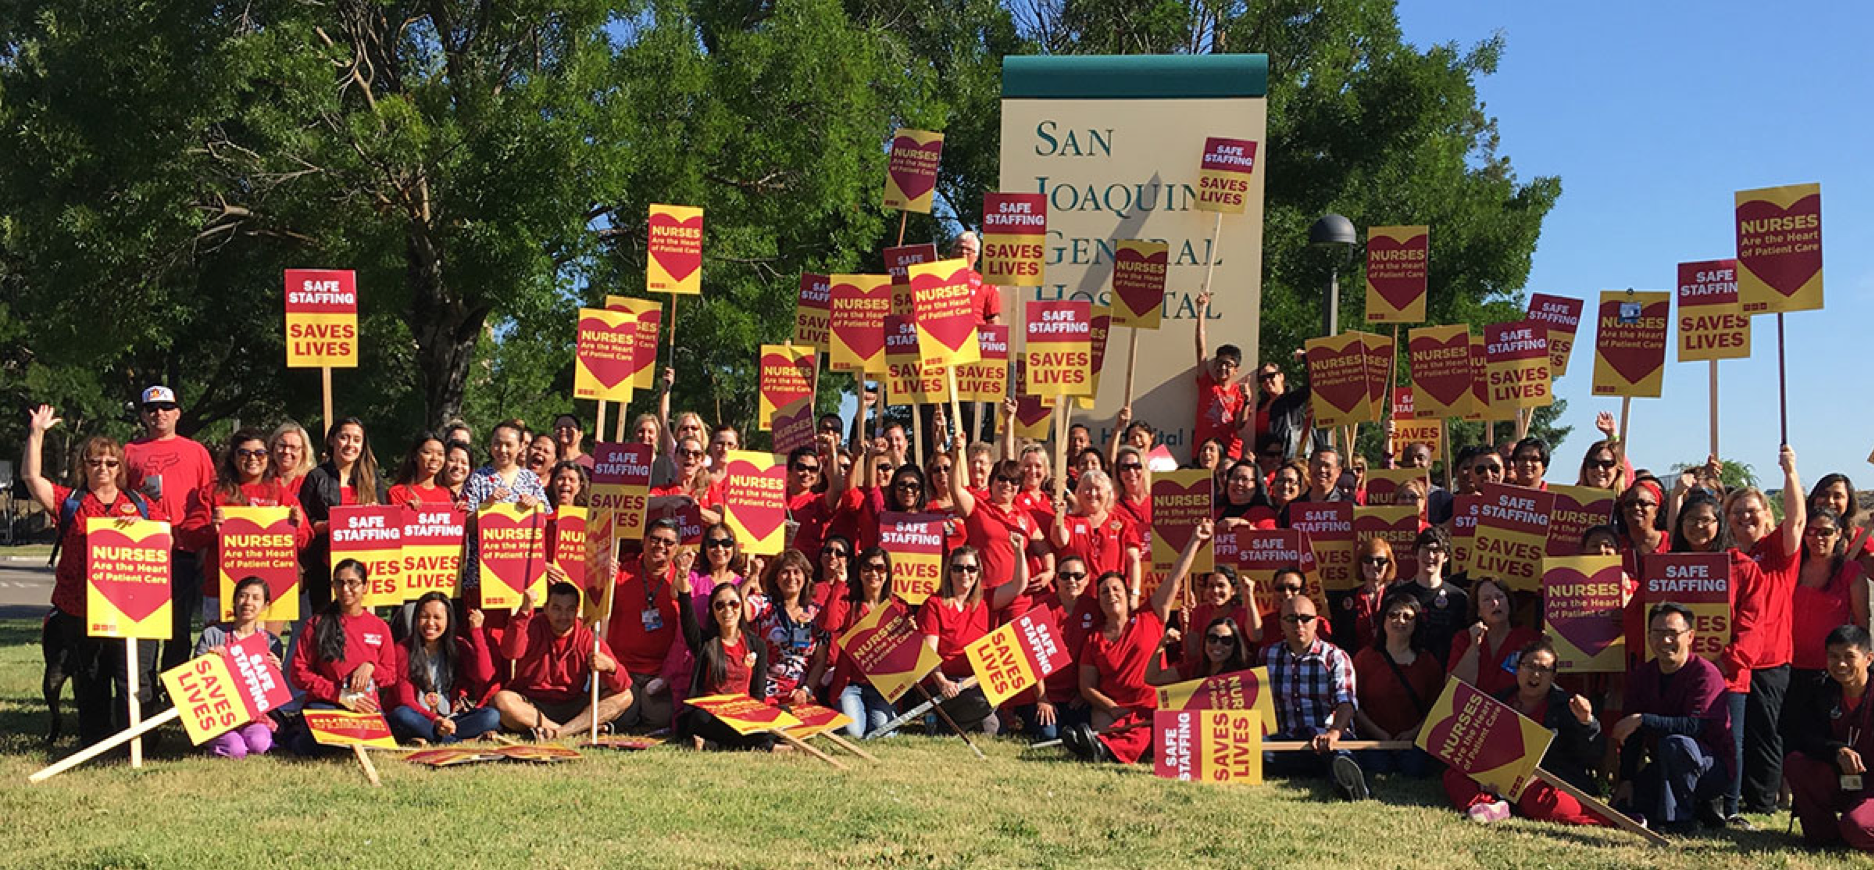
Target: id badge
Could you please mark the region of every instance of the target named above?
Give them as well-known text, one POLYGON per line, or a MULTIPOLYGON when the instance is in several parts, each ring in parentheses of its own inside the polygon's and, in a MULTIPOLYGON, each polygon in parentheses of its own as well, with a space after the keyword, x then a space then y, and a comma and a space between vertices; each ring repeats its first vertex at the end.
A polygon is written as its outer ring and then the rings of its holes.
POLYGON ((646 632, 653 632, 660 630, 664 624, 660 611, 654 607, 644 609, 641 613, 641 622, 646 632))

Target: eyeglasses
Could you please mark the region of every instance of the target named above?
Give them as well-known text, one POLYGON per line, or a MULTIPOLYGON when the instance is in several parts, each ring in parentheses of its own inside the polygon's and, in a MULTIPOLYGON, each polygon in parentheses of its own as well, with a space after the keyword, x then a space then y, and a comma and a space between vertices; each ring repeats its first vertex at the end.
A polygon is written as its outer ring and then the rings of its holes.
POLYGON ((1317 614, 1288 614, 1281 617, 1283 622, 1290 624, 1303 624, 1310 623, 1317 619, 1317 614))
POLYGON ((1227 358, 1220 358, 1216 360, 1219 367, 1226 369, 1234 369, 1240 367, 1240 362, 1227 358))
POLYGON ((1590 467, 1602 470, 1608 470, 1614 468, 1618 463, 1612 460, 1589 459, 1586 463, 1590 467))
POLYGON ((333 584, 340 588, 344 588, 356 586, 361 587, 366 586, 367 582, 362 578, 354 576, 349 576, 342 578, 336 579, 333 584))
POLYGON ((741 601, 733 599, 724 599, 711 603, 711 609, 717 611, 729 611, 741 607, 741 601))
POLYGON ((1236 636, 1229 634, 1208 634, 1205 639, 1207 643, 1223 645, 1231 644, 1234 640, 1236 636))
POLYGON ((1257 379, 1259 382, 1272 380, 1279 376, 1280 373, 1275 371, 1258 372, 1257 379))
POLYGON ((1057 577, 1063 580, 1070 581, 1076 581, 1084 579, 1089 575, 1085 572, 1061 571, 1057 571, 1057 577))
POLYGON ((1671 640, 1691 632, 1690 628, 1682 630, 1660 629, 1649 630, 1649 636, 1655 639, 1664 640, 1671 640))
POLYGON ((954 466, 950 464, 941 464, 932 466, 931 470, 933 474, 947 474, 951 472, 954 466))
POLYGON ((690 459, 699 459, 705 456, 705 451, 693 449, 679 449, 678 454, 681 458, 690 459))
POLYGON ((269 452, 264 449, 237 449, 235 452, 236 456, 243 459, 266 458, 269 456, 269 452))
POLYGON ((1655 502, 1637 499, 1627 503, 1630 510, 1634 509, 1645 510, 1656 510, 1659 505, 1655 502))
POLYGON ((705 543, 706 547, 711 548, 733 548, 736 542, 731 538, 710 538, 705 543))
POLYGON ((980 566, 973 564, 952 564, 948 569, 954 573, 969 573, 973 574, 980 572, 980 566))
POLYGON ((822 468, 818 465, 810 465, 801 464, 794 466, 793 470, 800 473, 815 474, 819 473, 822 468))
POLYGON ((1523 454, 1512 457, 1513 462, 1521 464, 1541 464, 1543 461, 1539 455, 1531 454, 1523 454))
POLYGON ((1385 558, 1376 557, 1362 558, 1362 564, 1377 567, 1384 567, 1390 564, 1390 560, 1385 558))
POLYGON ((1302 591, 1302 587, 1293 585, 1282 585, 1275 587, 1278 593, 1289 594, 1297 594, 1302 591))
POLYGON ((654 538, 646 538, 645 542, 647 546, 653 545, 664 548, 668 548, 677 546, 679 542, 676 538, 656 537, 654 538))
POLYGON ((120 466, 120 461, 115 459, 86 459, 84 462, 87 467, 96 468, 116 468, 120 466))
POLYGON ((884 572, 889 570, 887 565, 882 562, 870 562, 862 565, 860 570, 867 571, 884 572))
POLYGON ((1556 667, 1552 665, 1537 665, 1526 660, 1519 663, 1519 668, 1535 673, 1555 673, 1556 667))
POLYGON ((850 551, 839 547, 822 549, 822 556, 827 557, 841 559, 849 558, 851 554, 850 551))
POLYGON ((1142 463, 1132 462, 1127 463, 1122 463, 1117 466, 1118 471, 1141 471, 1143 467, 1142 463))
POLYGON ((1475 466, 1473 470, 1475 474, 1490 474, 1501 475, 1504 471, 1504 466, 1500 464, 1491 463, 1489 464, 1482 464, 1475 466))
POLYGON ((1832 537, 1838 534, 1838 530, 1834 528, 1810 526, 1805 530, 1808 535, 1819 537, 1832 537))

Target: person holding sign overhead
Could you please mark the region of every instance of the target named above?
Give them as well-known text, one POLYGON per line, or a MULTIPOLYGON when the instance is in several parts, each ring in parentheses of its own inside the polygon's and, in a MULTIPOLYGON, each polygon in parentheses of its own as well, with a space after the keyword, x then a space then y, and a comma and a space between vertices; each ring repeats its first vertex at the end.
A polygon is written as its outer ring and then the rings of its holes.
MULTIPOLYGON (((244 578, 235 585, 231 603, 232 619, 205 627, 194 648, 193 656, 199 657, 219 648, 257 634, 262 634, 275 667, 279 667, 284 651, 278 636, 266 630, 260 621, 271 600, 270 590, 265 580, 254 575, 244 578)), ((272 748, 277 725, 272 718, 264 716, 259 719, 243 723, 209 741, 206 746, 214 756, 236 759, 264 754, 272 748)))
POLYGON ((1828 846, 1843 843, 1862 852, 1874 851, 1874 797, 1864 787, 1868 759, 1874 756, 1874 705, 1867 702, 1870 666, 1874 666, 1874 641, 1864 627, 1846 624, 1834 628, 1825 640, 1829 681, 1806 699, 1802 706, 1790 706, 1790 753, 1784 758, 1784 772, 1791 790, 1795 815, 1801 820, 1804 842, 1812 846, 1828 846))
POLYGON ((1211 292, 1206 289, 1196 297, 1194 338, 1198 373, 1196 377, 1198 399, 1192 433, 1192 444, 1198 444, 1213 439, 1219 443, 1225 457, 1232 460, 1243 458, 1243 429, 1253 419, 1246 385, 1237 376, 1242 364, 1242 351, 1232 343, 1218 346, 1214 357, 1209 352, 1206 329, 1211 292))
MULTIPOLYGON (((128 726, 128 676, 125 643, 87 636, 87 520, 96 517, 167 520, 163 507, 128 489, 122 446, 107 436, 91 436, 79 447, 83 486, 74 490, 54 483, 44 475, 41 462, 45 432, 62 421, 50 406, 40 405, 32 409, 21 465, 21 481, 38 505, 57 520, 57 561, 51 598, 52 612, 46 617, 42 637, 47 659, 45 681, 46 699, 53 718, 52 738, 58 737, 58 689, 67 675, 72 679, 81 743, 91 745, 128 726)), ((155 644, 139 644, 139 699, 147 704, 151 696, 157 650, 155 644)))
POLYGON ((1610 737, 1620 748, 1620 765, 1612 806, 1657 829, 1687 829, 1696 822, 1723 828, 1726 820, 1720 809, 1734 752, 1729 711, 1722 699, 1725 681, 1717 666, 1694 654, 1694 615, 1688 607, 1666 601, 1650 608, 1647 641, 1655 657, 1628 673, 1622 717, 1611 726, 1610 737))
POLYGON ((301 565, 304 572, 302 586, 307 597, 307 608, 301 612, 324 610, 333 599, 334 590, 330 566, 330 512, 333 507, 344 505, 379 505, 388 502, 388 493, 379 477, 377 460, 371 449, 363 422, 355 417, 339 419, 330 429, 326 441, 327 459, 308 473, 300 489, 299 498, 306 520, 312 525, 312 540, 301 551, 301 565))
MULTIPOLYGON (((368 575, 366 565, 354 559, 343 559, 331 572, 333 599, 301 627, 306 639, 295 643, 288 675, 293 686, 303 691, 307 709, 343 709, 370 713, 382 709, 379 691, 394 691, 401 680, 397 654, 388 625, 364 606, 368 575)), ((295 734, 293 750, 307 756, 321 751, 308 729, 295 734)))
POLYGON ((1777 524, 1766 494, 1753 486, 1735 490, 1724 497, 1724 508, 1734 550, 1744 552, 1758 566, 1760 583, 1737 583, 1733 643, 1748 651, 1748 695, 1743 714, 1741 807, 1745 812, 1770 813, 1777 809, 1783 755, 1781 709, 1788 690, 1793 649, 1793 598, 1801 566, 1800 551, 1806 528, 1807 500, 1799 479, 1794 451, 1787 443, 1780 448, 1778 464, 1784 473, 1782 493, 1783 520, 1777 524))

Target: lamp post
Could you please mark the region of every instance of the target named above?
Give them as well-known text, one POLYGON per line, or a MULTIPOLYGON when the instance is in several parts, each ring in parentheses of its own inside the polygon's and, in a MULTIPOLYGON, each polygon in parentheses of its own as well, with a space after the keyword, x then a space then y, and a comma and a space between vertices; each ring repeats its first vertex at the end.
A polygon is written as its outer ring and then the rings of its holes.
POLYGON ((1341 253, 1333 258, 1327 292, 1323 302, 1323 336, 1330 337, 1338 334, 1338 308, 1339 300, 1338 269, 1358 241, 1354 227, 1349 219, 1338 214, 1330 213, 1319 218, 1309 229, 1309 244, 1317 247, 1342 246, 1341 253))

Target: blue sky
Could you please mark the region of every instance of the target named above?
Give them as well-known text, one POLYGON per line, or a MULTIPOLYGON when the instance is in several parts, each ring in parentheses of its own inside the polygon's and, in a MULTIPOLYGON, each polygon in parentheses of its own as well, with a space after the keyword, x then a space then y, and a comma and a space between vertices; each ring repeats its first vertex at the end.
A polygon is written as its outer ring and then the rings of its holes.
MULTIPOLYGON (((1478 83, 1487 112, 1498 120, 1501 153, 1510 157, 1520 178, 1559 174, 1564 193, 1545 223, 1526 290, 1595 300, 1602 289, 1673 289, 1678 262, 1733 256, 1735 190, 1809 182, 1822 184, 1826 310, 1786 315, 1790 438, 1807 486, 1827 471, 1842 471, 1867 489, 1874 478, 1866 459, 1874 445, 1874 410, 1863 393, 1874 301, 1874 136, 1873 3, 1682 3, 1566 4, 1404 0, 1398 10, 1406 39, 1419 46, 1451 42, 1467 46, 1501 30, 1507 45, 1498 73, 1478 83)), ((1752 358, 1720 363, 1720 445, 1723 456, 1751 464, 1765 484, 1778 487, 1775 318, 1761 315, 1753 323, 1752 358)), ((1634 400, 1629 439, 1636 464, 1659 470, 1707 453, 1706 364, 1676 362, 1669 348, 1663 398, 1634 400)), ((1567 376, 1555 384, 1575 433, 1557 451, 1552 478, 1571 483, 1598 410, 1618 411, 1619 400, 1591 397, 1592 327, 1584 320, 1567 376)))

